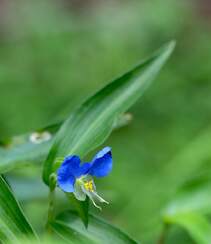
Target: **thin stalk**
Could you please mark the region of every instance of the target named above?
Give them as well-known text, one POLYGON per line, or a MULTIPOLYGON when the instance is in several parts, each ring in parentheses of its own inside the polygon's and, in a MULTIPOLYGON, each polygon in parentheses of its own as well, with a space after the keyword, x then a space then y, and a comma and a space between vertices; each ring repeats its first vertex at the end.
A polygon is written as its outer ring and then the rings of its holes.
POLYGON ((54 217, 54 202, 55 194, 55 190, 50 190, 49 193, 49 202, 48 213, 46 226, 46 230, 49 232, 51 232, 50 227, 50 223, 53 221, 54 217))
POLYGON ((167 225, 166 222, 163 227, 163 229, 159 238, 157 242, 157 244, 165 244, 166 239, 169 228, 170 227, 168 223, 167 225))
POLYGON ((53 174, 50 176, 49 187, 49 198, 48 196, 49 202, 48 213, 46 226, 46 230, 49 232, 51 232, 50 223, 53 221, 54 217, 54 206, 55 194, 56 182, 56 178, 55 174, 53 174))

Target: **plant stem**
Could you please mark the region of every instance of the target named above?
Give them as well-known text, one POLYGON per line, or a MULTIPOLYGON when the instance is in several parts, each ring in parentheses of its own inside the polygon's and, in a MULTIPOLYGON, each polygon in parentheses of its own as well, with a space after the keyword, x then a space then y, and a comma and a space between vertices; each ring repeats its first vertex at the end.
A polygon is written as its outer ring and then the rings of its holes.
POLYGON ((46 226, 46 230, 49 232, 51 232, 50 223, 53 221, 54 217, 54 204, 55 194, 56 182, 56 178, 55 174, 53 174, 50 176, 49 187, 49 198, 48 196, 49 201, 48 214, 46 226))
POLYGON ((50 224, 54 218, 54 201, 55 193, 55 189, 50 189, 49 194, 49 201, 48 214, 46 226, 46 230, 49 232, 51 232, 50 228, 50 224))
POLYGON ((169 224, 164 224, 163 229, 159 238, 157 242, 157 244, 164 244, 165 242, 167 233, 169 228, 169 224))

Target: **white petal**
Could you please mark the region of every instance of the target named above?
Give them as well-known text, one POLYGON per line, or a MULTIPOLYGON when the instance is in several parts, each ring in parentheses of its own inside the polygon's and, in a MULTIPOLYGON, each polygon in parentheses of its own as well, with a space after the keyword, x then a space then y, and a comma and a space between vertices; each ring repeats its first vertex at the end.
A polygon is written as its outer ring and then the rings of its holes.
POLYGON ((80 183, 76 181, 74 187, 74 191, 73 193, 77 200, 78 199, 80 201, 85 201, 86 197, 86 195, 82 189, 82 187, 80 183))

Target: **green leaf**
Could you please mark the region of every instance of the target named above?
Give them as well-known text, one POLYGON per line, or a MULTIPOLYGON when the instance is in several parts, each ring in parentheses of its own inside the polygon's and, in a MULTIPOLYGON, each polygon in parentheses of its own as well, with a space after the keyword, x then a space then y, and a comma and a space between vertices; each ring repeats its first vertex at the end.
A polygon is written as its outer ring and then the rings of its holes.
POLYGON ((133 244, 138 243, 133 240, 126 234, 117 228, 96 217, 92 215, 89 215, 89 225, 88 230, 84 227, 79 218, 75 213, 71 211, 67 211, 60 215, 51 225, 53 229, 61 238, 65 240, 69 243, 95 243, 95 244, 99 243, 104 244, 113 243, 118 244, 122 243, 127 244, 133 244))
POLYGON ((14 147, 10 149, 4 149, 0 150, 0 173, 5 173, 10 171, 16 169, 32 164, 39 164, 39 163, 44 161, 51 146, 52 141, 48 141, 50 142, 46 142, 39 144, 34 144, 30 142, 27 142, 23 144, 14 147))
POLYGON ((89 201, 88 196, 85 201, 80 201, 76 199, 72 193, 66 193, 67 198, 68 198, 71 203, 75 208, 79 216, 83 222, 85 227, 87 228, 88 226, 88 220, 89 222, 88 215, 89 201))
MULTIPOLYGON (((39 178, 34 179, 27 177, 26 178, 22 176, 21 177, 11 176, 7 176, 6 179, 9 184, 10 185, 12 190, 15 192, 17 199, 21 202, 30 202, 35 200, 41 200, 43 201, 47 199, 49 189, 43 182, 40 178, 38 179, 39 178), (33 188, 33 192, 32 190, 33 188)), ((62 194, 61 194, 62 196, 64 195, 62 194)))
POLYGON ((46 184, 49 184, 49 176, 56 170, 55 163, 57 157, 63 157, 67 155, 74 154, 84 157, 90 150, 95 148, 102 143, 103 143, 110 133, 118 117, 126 111, 129 107, 133 105, 151 83, 162 67, 174 49, 175 44, 174 42, 170 42, 151 57, 122 76, 109 84, 85 102, 77 109, 73 112, 61 127, 56 136, 52 147, 45 162, 43 172, 43 178, 46 184))
POLYGON ((195 241, 196 243, 201 244, 207 244, 211 243, 211 225, 208 221, 204 216, 197 213, 189 212, 187 213, 182 213, 169 216, 165 218, 165 222, 168 224, 175 224, 180 226, 186 230, 195 241))
POLYGON ((208 175, 202 175, 199 177, 197 177, 188 181, 180 187, 174 197, 165 209, 163 219, 166 224, 175 224, 179 225, 187 230, 195 241, 198 243, 211 243, 211 226, 210 224, 203 215, 206 214, 211 213, 211 198, 210 194, 211 190, 211 177, 208 175))
MULTIPOLYGON (((39 164, 45 160, 51 147, 54 136, 60 127, 62 123, 58 123, 35 131, 39 132, 46 132, 51 133, 52 138, 47 141, 43 141, 42 143, 37 144, 30 141, 30 136, 35 132, 28 133, 10 138, 6 140, 0 142, 0 173, 5 173, 15 169, 34 164, 39 164)), ((117 122, 113 125, 113 130, 119 129, 129 124, 132 119, 132 115, 128 114, 123 114, 118 118, 117 122)))
POLYGON ((47 154, 51 147, 54 135, 57 131, 60 126, 60 122, 56 124, 52 125, 36 131, 17 136, 1 141, 0 146, 1 144, 0 151, 0 173, 4 173, 27 165, 33 164, 37 164, 44 161, 47 156, 47 154), (36 133, 40 133, 42 135, 43 132, 49 134, 49 139, 48 137, 46 141, 45 138, 41 141, 37 142, 31 139, 32 135, 36 133))
POLYGON ((178 189, 175 195, 171 201, 168 204, 164 212, 164 216, 168 216, 180 213, 193 212, 199 212, 203 214, 207 214, 211 213, 211 177, 209 176, 203 175, 201 176, 190 180, 178 189))
POLYGON ((210 161, 211 155, 210 145, 211 143, 211 129, 210 125, 201 131, 200 131, 199 135, 194 138, 191 138, 189 142, 181 151, 177 153, 175 157, 165 166, 162 177, 165 177, 165 182, 168 182, 169 184, 165 186, 170 194, 174 194, 177 189, 184 183, 184 179, 188 179, 192 175, 197 175, 200 171, 204 164, 206 166, 206 162, 210 161), (175 175, 175 169, 177 170, 175 175))
POLYGON ((26 219, 18 203, 7 184, 4 179, 0 176, 0 240, 4 242, 4 241, 8 241, 13 243, 17 243, 21 240, 33 237, 36 238, 31 226, 30 225, 26 219))

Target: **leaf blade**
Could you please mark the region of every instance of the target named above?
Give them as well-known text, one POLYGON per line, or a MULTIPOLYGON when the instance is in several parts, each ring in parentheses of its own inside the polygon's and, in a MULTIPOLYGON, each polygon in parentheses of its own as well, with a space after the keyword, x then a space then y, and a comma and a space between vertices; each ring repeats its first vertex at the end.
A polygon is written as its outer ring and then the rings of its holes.
POLYGON ((75 154, 82 157, 86 155, 86 153, 93 149, 104 141, 110 133, 117 117, 124 112, 140 97, 164 64, 174 49, 175 43, 171 42, 160 50, 150 58, 122 76, 109 84, 84 103, 72 113, 62 126, 56 136, 52 147, 43 168, 43 178, 46 184, 49 184, 49 177, 52 172, 55 171, 54 164, 57 157, 65 156, 69 154, 75 154))
POLYGON ((210 194, 211 190, 211 181, 210 177, 202 176, 204 177, 199 177, 191 180, 186 183, 186 185, 184 185, 178 189, 175 195, 171 201, 170 201, 165 209, 164 215, 171 215, 179 213, 184 213, 188 211, 195 212, 199 212, 203 214, 210 214, 211 212, 211 198, 210 194))
MULTIPOLYGON (((31 134, 35 133, 33 132, 24 134, 13 137, 6 140, 7 141, 0 142, 0 173, 5 173, 15 169, 22 168, 20 167, 31 165, 38 165, 45 160, 52 145, 53 139, 56 133, 62 124, 62 122, 54 124, 44 128, 36 130, 38 132, 46 132, 51 134, 52 138, 39 144, 32 143, 29 139, 31 134)), ((132 115, 128 114, 124 114, 118 118, 112 129, 113 130, 117 130, 123 127, 128 125, 132 119, 132 115)))
POLYGON ((78 217, 74 212, 70 211, 67 211, 62 214, 58 216, 55 222, 51 224, 52 228, 58 232, 62 233, 62 235, 65 235, 66 239, 72 240, 74 237, 74 241, 80 240, 81 242, 79 243, 100 243, 104 244, 109 243, 124 244, 128 243, 129 244, 133 244, 138 243, 132 239, 126 234, 117 228, 109 224, 101 219, 96 217, 97 216, 89 215, 89 217, 90 221, 88 229, 85 228, 78 217), (65 232, 61 231, 63 226, 65 228, 65 232), (54 225, 56 224, 57 226, 54 225))
POLYGON ((83 222, 85 227, 87 228, 88 226, 88 220, 89 222, 88 214, 89 204, 89 200, 87 197, 85 201, 81 201, 77 200, 73 194, 71 193, 66 193, 66 195, 68 199, 75 208, 78 214, 83 222))
POLYGON ((186 213, 176 214, 171 216, 167 216, 169 217, 165 219, 165 222, 169 224, 175 224, 180 226, 185 229, 196 242, 196 243, 201 244, 206 244, 211 243, 211 225, 208 221, 204 216, 197 213, 192 212, 188 212, 186 213))
POLYGON ((4 179, 0 176, 0 237, 1 241, 16 241, 16 242, 24 238, 26 239, 32 237, 36 239, 35 233, 25 217, 18 203, 7 184, 4 179))

